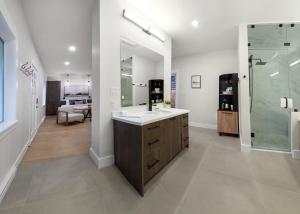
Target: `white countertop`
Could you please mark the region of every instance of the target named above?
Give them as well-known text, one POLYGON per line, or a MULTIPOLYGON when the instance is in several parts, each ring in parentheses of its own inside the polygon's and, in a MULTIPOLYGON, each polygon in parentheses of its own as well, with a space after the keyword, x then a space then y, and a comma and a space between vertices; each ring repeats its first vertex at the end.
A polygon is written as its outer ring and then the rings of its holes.
POLYGON ((185 114, 190 112, 189 110, 170 108, 164 108, 157 111, 150 112, 148 111, 141 111, 131 112, 133 111, 125 112, 127 111, 123 112, 114 113, 112 117, 113 120, 115 120, 135 125, 142 126, 159 121, 177 116, 185 114))

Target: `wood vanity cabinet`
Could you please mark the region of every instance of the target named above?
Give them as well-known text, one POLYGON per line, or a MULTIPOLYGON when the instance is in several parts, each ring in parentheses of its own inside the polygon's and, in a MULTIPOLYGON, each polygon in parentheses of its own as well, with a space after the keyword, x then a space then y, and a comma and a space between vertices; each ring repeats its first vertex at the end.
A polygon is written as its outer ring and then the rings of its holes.
POLYGON ((134 125, 116 120, 114 120, 114 145, 115 163, 122 173, 135 188, 142 197, 144 194, 145 185, 166 165, 178 154, 185 148, 189 146, 188 118, 188 114, 181 115, 142 126, 134 125))

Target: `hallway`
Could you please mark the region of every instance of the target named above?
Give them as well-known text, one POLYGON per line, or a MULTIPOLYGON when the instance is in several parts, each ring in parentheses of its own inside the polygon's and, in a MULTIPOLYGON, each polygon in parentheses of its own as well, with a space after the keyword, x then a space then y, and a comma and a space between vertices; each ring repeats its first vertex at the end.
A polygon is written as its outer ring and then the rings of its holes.
POLYGON ((70 124, 69 126, 59 125, 56 124, 56 117, 50 117, 46 118, 44 122, 41 126, 26 154, 22 162, 30 162, 35 161, 57 159, 80 155, 87 154, 90 147, 90 130, 91 124, 90 120, 87 120, 83 123, 70 124))
POLYGON ((87 155, 57 160, 22 163, 15 179, 0 207, 0 214, 80 214, 84 213, 119 214, 150 214, 155 213, 160 214, 197 214, 201 213, 210 214, 220 213, 229 214, 298 214, 300 209, 300 161, 291 159, 290 155, 257 152, 241 153, 238 139, 218 136, 215 131, 196 128, 190 128, 191 142, 190 149, 185 151, 154 179, 153 183, 148 186, 148 190, 143 198, 132 188, 117 169, 113 166, 98 170, 87 155))

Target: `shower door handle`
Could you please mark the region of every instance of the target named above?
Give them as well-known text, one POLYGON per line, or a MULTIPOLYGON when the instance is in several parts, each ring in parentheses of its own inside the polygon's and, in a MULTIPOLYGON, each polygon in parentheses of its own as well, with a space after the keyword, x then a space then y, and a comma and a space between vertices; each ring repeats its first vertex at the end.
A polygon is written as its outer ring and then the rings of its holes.
POLYGON ((283 98, 281 98, 280 101, 280 106, 281 108, 292 109, 293 107, 293 99, 285 97, 283 98))
POLYGON ((288 98, 286 97, 282 98, 280 98, 280 107, 282 108, 286 108, 287 110, 288 106, 288 98))
POLYGON ((292 109, 293 107, 293 99, 292 98, 288 98, 287 101, 287 108, 292 109))

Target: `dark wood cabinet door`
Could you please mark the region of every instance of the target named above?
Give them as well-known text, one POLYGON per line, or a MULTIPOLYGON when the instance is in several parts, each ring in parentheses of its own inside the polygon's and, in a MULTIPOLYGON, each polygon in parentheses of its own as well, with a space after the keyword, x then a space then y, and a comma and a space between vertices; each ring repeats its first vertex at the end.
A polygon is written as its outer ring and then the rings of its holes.
POLYGON ((174 158, 182 149, 181 140, 181 136, 179 131, 177 130, 180 130, 180 122, 179 117, 174 117, 169 119, 168 120, 168 134, 169 142, 171 145, 172 158, 174 158))
POLYGON ((189 145, 189 131, 188 118, 188 114, 181 116, 181 135, 182 145, 183 149, 184 147, 188 147, 189 145))
POLYGON ((47 84, 46 101, 46 115, 56 115, 57 109, 58 108, 60 103, 61 89, 61 82, 59 81, 48 81, 47 84))
POLYGON ((169 122, 168 120, 164 120, 162 121, 161 122, 161 144, 162 164, 165 165, 170 161, 172 160, 172 151, 171 134, 172 134, 169 127, 169 122))

